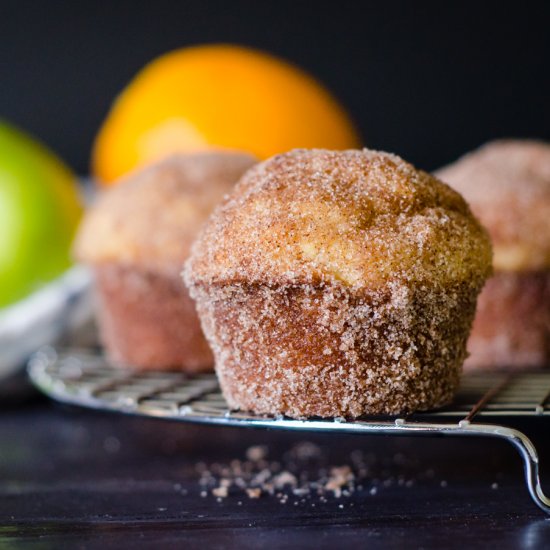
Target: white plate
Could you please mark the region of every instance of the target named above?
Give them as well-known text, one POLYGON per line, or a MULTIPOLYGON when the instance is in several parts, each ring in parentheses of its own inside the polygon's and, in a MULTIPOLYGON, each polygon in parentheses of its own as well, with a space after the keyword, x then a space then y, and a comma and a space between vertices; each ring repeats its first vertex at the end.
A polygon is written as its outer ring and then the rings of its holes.
POLYGON ((91 277, 89 271, 84 266, 74 266, 60 277, 29 296, 13 305, 0 310, 0 379, 8 376, 23 366, 28 357, 41 346, 55 342, 65 333, 82 325, 90 318, 92 312, 90 290, 91 277))

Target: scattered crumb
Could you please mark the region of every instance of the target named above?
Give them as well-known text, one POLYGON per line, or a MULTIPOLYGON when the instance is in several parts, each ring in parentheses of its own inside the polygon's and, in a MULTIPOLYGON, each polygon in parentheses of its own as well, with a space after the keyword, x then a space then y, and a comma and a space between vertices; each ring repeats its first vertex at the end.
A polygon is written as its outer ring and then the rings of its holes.
POLYGON ((247 459, 256 462, 265 459, 267 452, 267 447, 259 445, 257 446, 253 446, 247 449, 246 454, 247 459))
POLYGON ((254 499, 256 499, 260 497, 262 492, 260 488, 248 488, 247 487, 246 492, 249 498, 254 499))
POLYGON ((212 490, 212 494, 217 497, 222 498, 226 498, 228 495, 228 489, 227 487, 222 485, 222 486, 216 488, 212 490))
MULTIPOLYGON (((257 499, 263 496, 272 497, 282 505, 290 504, 294 506, 309 503, 312 508, 334 502, 340 509, 345 506, 343 499, 353 506, 353 497, 359 492, 374 496, 387 487, 397 486, 409 488, 420 482, 429 480, 435 475, 433 470, 425 470, 402 454, 377 458, 373 453, 356 450, 350 453, 348 464, 330 465, 328 451, 308 442, 300 442, 292 447, 276 461, 269 457, 269 448, 262 445, 252 446, 246 450, 244 459, 235 458, 226 463, 197 463, 195 467, 201 488, 200 496, 204 498, 211 494, 219 502, 233 495, 237 497, 244 495, 251 499, 257 499)), ((174 489, 183 493, 182 484, 175 484, 174 489)), ((448 482, 442 479, 439 486, 446 487, 448 482)), ((242 496, 237 502, 238 507, 243 505, 242 496)), ((492 489, 499 486, 494 483, 492 489)))
POLYGON ((330 477, 324 487, 328 491, 332 491, 337 498, 342 495, 342 488, 349 485, 354 479, 354 475, 349 466, 344 466, 331 469, 330 477))

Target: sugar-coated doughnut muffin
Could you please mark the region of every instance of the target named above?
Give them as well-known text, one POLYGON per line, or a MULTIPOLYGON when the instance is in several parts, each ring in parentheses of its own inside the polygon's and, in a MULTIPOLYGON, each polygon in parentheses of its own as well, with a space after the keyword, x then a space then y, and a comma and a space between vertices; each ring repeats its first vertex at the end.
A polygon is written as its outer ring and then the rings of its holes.
POLYGON ((418 170, 393 154, 366 150, 295 150, 264 162, 249 170, 209 219, 194 246, 184 274, 215 357, 216 370, 226 399, 232 408, 297 417, 358 417, 365 414, 401 413, 441 406, 451 399, 458 383, 477 296, 491 270, 490 240, 460 195, 427 173, 418 170))
POLYGON ((91 266, 95 275, 98 299, 98 317, 102 339, 110 356, 115 362, 142 369, 180 369, 192 372, 212 369, 212 355, 202 333, 194 305, 181 279, 180 272, 196 234, 214 207, 232 187, 239 177, 256 161, 248 154, 216 152, 174 156, 132 175, 103 194, 87 214, 80 229, 75 246, 76 257, 91 266))
POLYGON ((490 143, 437 172, 438 176, 463 194, 474 212, 489 232, 493 243, 495 276, 489 280, 478 301, 478 309, 468 347, 471 355, 465 363, 465 368, 524 368, 541 367, 550 363, 550 144, 526 140, 503 140, 490 143))

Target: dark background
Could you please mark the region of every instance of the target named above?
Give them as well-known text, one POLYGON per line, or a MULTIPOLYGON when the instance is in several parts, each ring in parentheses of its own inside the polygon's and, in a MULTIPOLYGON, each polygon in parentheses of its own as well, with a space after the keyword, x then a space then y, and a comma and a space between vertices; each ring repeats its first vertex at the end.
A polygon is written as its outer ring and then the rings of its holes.
POLYGON ((115 95, 146 62, 169 49, 202 42, 234 42, 262 48, 299 64, 326 83, 351 112, 368 146, 393 151, 427 169, 435 168, 490 139, 505 136, 549 138, 549 40, 550 2, 440 2, 400 1, 368 2, 337 0, 330 2, 292 1, 250 1, 176 0, 92 2, 0 0, 0 115, 41 137, 81 173, 87 172, 91 142, 115 95))

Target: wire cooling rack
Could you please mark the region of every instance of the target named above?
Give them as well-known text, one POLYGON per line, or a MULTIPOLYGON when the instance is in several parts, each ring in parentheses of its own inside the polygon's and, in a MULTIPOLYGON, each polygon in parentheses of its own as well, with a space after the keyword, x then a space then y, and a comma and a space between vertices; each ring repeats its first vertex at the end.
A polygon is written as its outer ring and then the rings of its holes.
POLYGON ((501 373, 465 375, 455 400, 451 406, 431 412, 425 412, 403 417, 368 417, 355 421, 316 419, 299 420, 282 417, 259 416, 244 412, 229 410, 213 373, 190 377, 182 373, 158 372, 134 372, 110 366, 106 359, 96 352, 76 349, 57 351, 48 347, 36 353, 29 363, 28 372, 33 383, 44 393, 61 402, 87 407, 166 419, 243 427, 264 427, 284 429, 367 434, 481 436, 502 438, 515 446, 523 460, 527 487, 534 502, 546 513, 550 515, 550 499, 544 495, 539 478, 539 461, 536 448, 527 436, 519 430, 499 424, 505 417, 508 421, 522 417, 550 417, 550 372, 505 374, 501 373))

